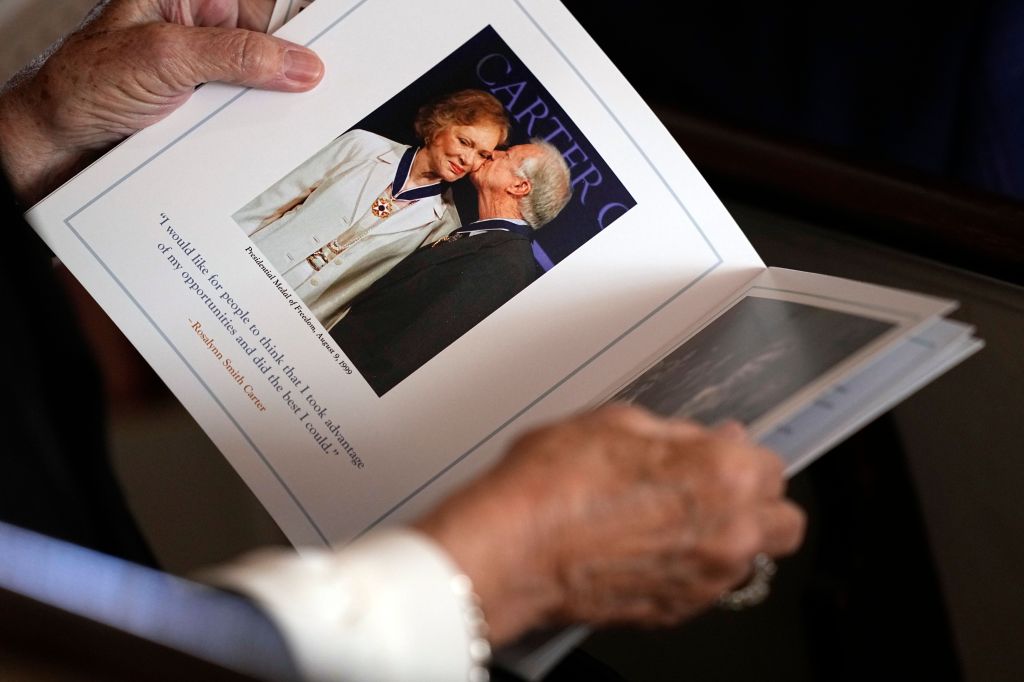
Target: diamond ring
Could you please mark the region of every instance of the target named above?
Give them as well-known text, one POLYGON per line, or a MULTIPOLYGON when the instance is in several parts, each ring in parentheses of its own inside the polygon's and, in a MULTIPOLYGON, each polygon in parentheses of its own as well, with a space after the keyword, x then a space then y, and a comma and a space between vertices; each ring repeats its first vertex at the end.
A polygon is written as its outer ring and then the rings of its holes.
POLYGON ((738 611, 762 603, 768 596, 770 592, 770 583, 777 570, 777 565, 767 554, 759 553, 753 558, 753 574, 746 584, 734 590, 725 593, 718 598, 717 603, 719 607, 727 610, 738 611))

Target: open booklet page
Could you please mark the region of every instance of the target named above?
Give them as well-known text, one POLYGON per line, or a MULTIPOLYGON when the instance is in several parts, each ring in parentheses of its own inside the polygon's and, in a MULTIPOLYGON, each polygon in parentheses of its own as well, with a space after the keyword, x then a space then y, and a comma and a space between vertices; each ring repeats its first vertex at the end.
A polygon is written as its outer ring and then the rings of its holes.
MULTIPOLYGON (((278 33, 316 49, 327 65, 325 81, 310 94, 280 94, 209 85, 170 119, 133 137, 34 208, 28 218, 191 412, 296 545, 343 543, 378 524, 406 519, 493 461, 516 434, 535 424, 578 410, 735 295, 765 268, 740 231, 664 128, 560 4, 551 0, 411 2, 316 0, 278 33), (440 143, 415 152, 420 107, 466 90, 491 93, 509 115, 512 145, 538 138, 553 145, 569 165, 573 198, 551 222, 519 242, 514 256, 465 260, 450 247, 479 242, 446 238, 481 215, 482 200, 465 172, 466 160, 440 143), (396 189, 424 157, 450 182, 433 192, 402 196, 396 189), (474 271, 470 289, 435 291, 450 260, 474 271)), ((487 130, 461 131, 447 142, 484 149, 494 145, 487 130)), ((522 236, 508 226, 508 241, 522 236)))
POLYGON ((753 436, 772 447, 786 459, 790 476, 818 454, 919 386, 921 382, 980 348, 969 326, 941 319, 956 306, 954 302, 833 277, 770 267, 747 285, 694 333, 644 368, 641 373, 609 398, 639 404, 661 414, 686 417, 710 424, 732 418, 745 423, 753 436))

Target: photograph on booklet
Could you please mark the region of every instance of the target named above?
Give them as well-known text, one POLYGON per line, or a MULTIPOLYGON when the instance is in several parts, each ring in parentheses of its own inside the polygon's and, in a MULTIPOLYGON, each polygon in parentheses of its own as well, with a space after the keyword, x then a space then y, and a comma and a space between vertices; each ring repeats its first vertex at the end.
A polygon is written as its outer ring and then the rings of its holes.
POLYGON ((635 205, 631 194, 559 104, 492 28, 487 27, 233 214, 236 223, 329 332, 362 377, 380 397, 430 360, 635 205))

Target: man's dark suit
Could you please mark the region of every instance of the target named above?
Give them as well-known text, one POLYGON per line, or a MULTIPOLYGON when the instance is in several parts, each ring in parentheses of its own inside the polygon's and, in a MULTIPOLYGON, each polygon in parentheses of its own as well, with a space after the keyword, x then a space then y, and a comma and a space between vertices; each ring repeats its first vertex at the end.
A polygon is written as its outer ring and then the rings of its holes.
POLYGON ((541 272, 533 256, 529 238, 511 231, 493 230, 422 248, 410 255, 357 299, 348 313, 330 333, 358 370, 379 395, 383 395, 535 280, 541 272))

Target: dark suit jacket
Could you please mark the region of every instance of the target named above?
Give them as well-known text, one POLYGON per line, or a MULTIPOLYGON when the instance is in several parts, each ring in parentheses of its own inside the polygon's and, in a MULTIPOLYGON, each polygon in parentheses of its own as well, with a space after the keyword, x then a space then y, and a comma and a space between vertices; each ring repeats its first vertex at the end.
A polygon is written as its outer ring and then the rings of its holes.
POLYGON ((155 560, 133 521, 106 458, 103 383, 51 264, 52 254, 23 220, 5 181, 0 175, 0 214, 11 256, 5 262, 7 280, 0 296, 4 312, 6 408, 3 446, 0 453, 0 656, 19 662, 44 661, 63 673, 86 669, 89 679, 150 679, 243 679, 214 665, 242 671, 247 679, 300 680, 283 638, 269 618, 247 599, 170 580, 168 576, 19 530, 10 523, 139 563, 155 565, 155 560), (99 585, 114 592, 121 609, 111 609, 107 600, 88 599, 89 589, 99 585))
POLYGON ((0 521, 5 521, 142 563, 153 563, 153 558, 137 530, 110 469, 105 446, 103 383, 63 293, 53 274, 48 249, 22 219, 4 179, 0 178, 0 212, 10 248, 3 296, 6 360, 4 374, 8 392, 7 425, 4 430, 5 447, 0 448, 0 521))
POLYGON ((428 361, 535 280, 540 273, 528 239, 514 232, 491 231, 422 248, 410 255, 357 299, 349 312, 331 331, 332 336, 377 394, 382 395, 428 361))

